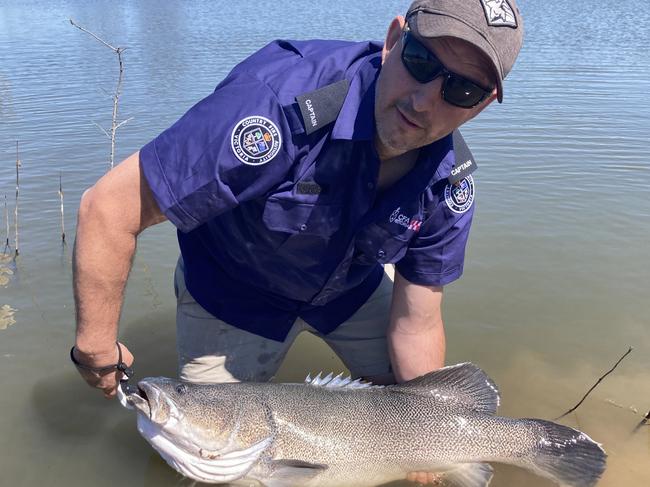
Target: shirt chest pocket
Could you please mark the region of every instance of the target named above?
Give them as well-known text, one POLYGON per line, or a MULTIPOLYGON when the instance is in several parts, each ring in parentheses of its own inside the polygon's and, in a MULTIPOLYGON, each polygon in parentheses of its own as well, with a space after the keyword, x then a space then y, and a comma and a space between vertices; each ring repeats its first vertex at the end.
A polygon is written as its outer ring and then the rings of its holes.
POLYGON ((398 261, 405 255, 408 248, 410 239, 405 235, 395 235, 378 225, 369 225, 357 235, 355 242, 355 263, 366 265, 394 263, 398 261))
POLYGON ((339 229, 341 222, 341 205, 297 202, 292 200, 276 198, 269 198, 265 204, 262 217, 264 224, 269 230, 294 235, 300 234, 315 237, 328 238, 339 229))

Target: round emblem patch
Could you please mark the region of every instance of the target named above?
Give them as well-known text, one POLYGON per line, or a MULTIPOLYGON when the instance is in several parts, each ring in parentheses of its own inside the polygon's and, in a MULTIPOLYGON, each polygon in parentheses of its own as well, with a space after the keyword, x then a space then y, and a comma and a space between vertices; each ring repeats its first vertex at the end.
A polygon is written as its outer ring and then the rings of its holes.
POLYGON ((445 201, 448 206, 453 212, 461 214, 469 210, 473 203, 475 194, 474 182, 471 174, 455 184, 448 184, 445 189, 445 201))
POLYGON ((273 122, 266 118, 261 116, 250 116, 238 122, 233 129, 231 137, 231 146, 236 157, 245 164, 252 165, 262 165, 268 162, 274 158, 280 150, 282 142, 281 135, 277 127, 273 122))

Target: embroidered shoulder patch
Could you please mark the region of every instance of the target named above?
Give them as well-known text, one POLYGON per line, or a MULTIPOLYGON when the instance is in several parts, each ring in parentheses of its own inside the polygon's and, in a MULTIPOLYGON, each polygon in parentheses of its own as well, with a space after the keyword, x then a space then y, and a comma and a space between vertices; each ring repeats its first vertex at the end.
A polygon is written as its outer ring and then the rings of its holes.
POLYGON ((513 10, 507 0, 480 0, 483 6, 485 13, 487 22, 489 25, 497 27, 504 26, 517 28, 517 21, 513 10))
POLYGON ((239 121, 235 126, 231 135, 231 147, 236 157, 245 164, 252 165, 262 165, 272 160, 280 150, 282 143, 281 135, 277 127, 273 122, 266 118, 261 116, 251 116, 239 121))
POLYGON ((474 181, 471 175, 469 175, 458 182, 454 184, 448 184, 445 188, 445 201, 450 210, 456 213, 460 214, 464 213, 470 209, 473 203, 475 195, 474 181))

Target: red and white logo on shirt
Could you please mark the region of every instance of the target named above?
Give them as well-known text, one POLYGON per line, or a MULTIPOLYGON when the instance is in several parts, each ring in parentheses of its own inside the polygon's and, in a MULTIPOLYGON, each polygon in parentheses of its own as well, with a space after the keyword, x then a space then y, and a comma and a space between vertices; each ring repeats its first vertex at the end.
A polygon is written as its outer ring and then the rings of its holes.
POLYGON ((399 207, 393 211, 389 218, 389 221, 405 227, 410 230, 417 232, 419 231, 422 223, 422 221, 415 218, 410 218, 401 212, 401 207, 399 207))

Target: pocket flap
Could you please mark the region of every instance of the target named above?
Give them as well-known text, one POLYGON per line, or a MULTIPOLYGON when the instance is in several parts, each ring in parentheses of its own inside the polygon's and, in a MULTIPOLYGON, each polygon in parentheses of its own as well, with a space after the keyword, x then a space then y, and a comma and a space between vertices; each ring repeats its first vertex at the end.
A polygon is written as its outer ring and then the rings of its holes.
POLYGON ((266 203, 263 214, 263 221, 270 230, 294 234, 299 233, 322 236, 330 236, 340 227, 341 205, 326 205, 295 202, 297 201, 269 198, 266 203))

